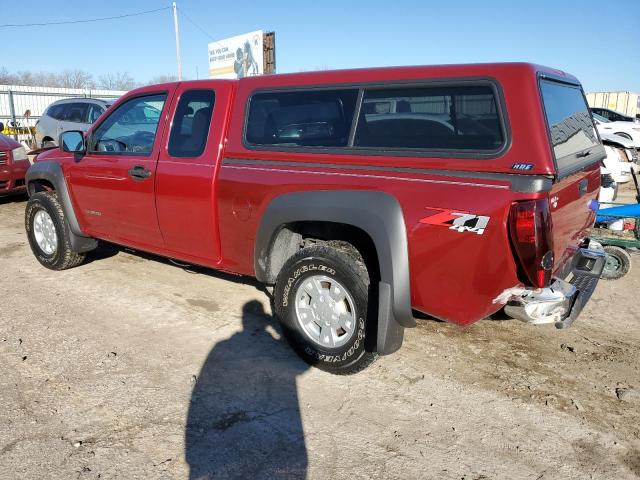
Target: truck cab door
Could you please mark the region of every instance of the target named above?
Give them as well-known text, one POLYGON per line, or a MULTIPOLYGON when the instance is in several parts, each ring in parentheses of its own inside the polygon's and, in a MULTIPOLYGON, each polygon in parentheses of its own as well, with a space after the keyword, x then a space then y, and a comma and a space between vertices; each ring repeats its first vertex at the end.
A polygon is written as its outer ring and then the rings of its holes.
POLYGON ((221 159, 232 91, 231 83, 212 81, 201 86, 179 84, 170 110, 171 128, 167 133, 160 153, 156 177, 156 200, 159 224, 169 255, 199 264, 214 266, 220 259, 220 250, 216 198, 216 178, 221 159))
POLYGON ((69 170, 69 177, 72 197, 83 228, 90 235, 117 243, 153 250, 163 249, 163 240, 158 224, 155 205, 155 179, 157 162, 167 113, 175 85, 150 88, 133 96, 122 99, 102 121, 91 129, 87 135, 87 150, 84 156, 77 158, 69 170))

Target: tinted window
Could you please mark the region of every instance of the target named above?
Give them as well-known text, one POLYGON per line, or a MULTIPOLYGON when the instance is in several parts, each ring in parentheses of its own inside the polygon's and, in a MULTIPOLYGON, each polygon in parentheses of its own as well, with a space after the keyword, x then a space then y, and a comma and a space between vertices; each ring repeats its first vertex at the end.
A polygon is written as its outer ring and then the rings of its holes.
POLYGON ((504 140, 495 96, 492 89, 486 85, 475 87, 430 87, 369 90, 364 93, 363 102, 354 142, 354 146, 408 149, 496 150, 502 145, 504 140))
POLYGON ((47 115, 54 119, 61 120, 63 117, 64 112, 66 104, 58 104, 50 107, 49 108, 47 112, 47 115))
POLYGON ((104 153, 124 153, 145 155, 152 151, 161 112, 166 98, 166 94, 157 94, 130 99, 115 109, 97 128, 91 138, 89 151, 104 153))
POLYGON ((213 109, 215 96, 213 91, 207 90, 192 90, 183 93, 178 103, 173 121, 168 147, 169 155, 176 157, 196 157, 202 154, 206 145, 213 109))
POLYGON ((580 87, 546 80, 542 80, 540 84, 546 117, 554 152, 559 168, 567 167, 579 162, 577 155, 599 144, 599 142, 591 116, 580 87))
POLYGON ((84 103, 69 103, 64 105, 64 111, 63 116, 61 119, 65 121, 77 123, 86 123, 88 104, 84 103))
POLYGON ((251 98, 246 135, 246 140, 250 143, 264 145, 334 147, 347 145, 358 92, 356 89, 347 90, 279 92, 275 93, 258 93, 251 98))

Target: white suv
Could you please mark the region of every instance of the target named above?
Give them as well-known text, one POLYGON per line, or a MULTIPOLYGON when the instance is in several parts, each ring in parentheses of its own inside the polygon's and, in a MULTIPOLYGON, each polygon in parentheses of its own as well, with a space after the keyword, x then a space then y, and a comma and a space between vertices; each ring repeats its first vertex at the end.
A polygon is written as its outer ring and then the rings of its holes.
POLYGON ((57 146, 58 139, 61 133, 71 130, 79 130, 86 131, 89 127, 113 102, 99 99, 85 98, 73 98, 56 101, 49 106, 35 125, 35 134, 38 147, 57 146))

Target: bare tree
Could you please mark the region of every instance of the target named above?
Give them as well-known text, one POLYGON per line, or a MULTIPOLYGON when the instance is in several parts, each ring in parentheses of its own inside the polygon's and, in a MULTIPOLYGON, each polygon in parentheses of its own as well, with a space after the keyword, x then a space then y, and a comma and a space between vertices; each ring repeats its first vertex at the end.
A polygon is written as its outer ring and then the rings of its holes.
POLYGON ((98 87, 109 90, 130 90, 136 87, 136 83, 128 72, 113 72, 100 76, 98 79, 98 87))
POLYGON ((3 85, 8 85, 15 84, 17 79, 15 74, 10 73, 8 69, 5 67, 0 67, 0 84, 3 85))
POLYGON ((75 69, 73 70, 65 70, 59 74, 60 86, 64 88, 73 88, 77 89, 88 88, 95 88, 95 83, 91 74, 82 70, 75 69))
POLYGON ((0 67, 0 84, 52 87, 73 88, 79 89, 86 88, 94 88, 98 87, 110 90, 130 90, 140 85, 147 85, 174 82, 179 80, 175 74, 163 74, 154 77, 147 82, 138 84, 128 72, 111 72, 100 76, 97 83, 95 82, 92 74, 83 70, 77 69, 68 69, 59 73, 45 72, 19 71, 15 73, 10 72, 6 67, 0 67))
POLYGON ((155 77, 154 77, 147 82, 145 83, 148 85, 164 83, 174 82, 178 81, 178 77, 176 75, 172 74, 163 74, 155 77))
POLYGON ((60 81, 56 74, 48 72, 40 72, 20 71, 16 73, 10 73, 6 67, 0 67, 0 84, 7 84, 31 86, 49 86, 54 87, 59 86, 60 81))

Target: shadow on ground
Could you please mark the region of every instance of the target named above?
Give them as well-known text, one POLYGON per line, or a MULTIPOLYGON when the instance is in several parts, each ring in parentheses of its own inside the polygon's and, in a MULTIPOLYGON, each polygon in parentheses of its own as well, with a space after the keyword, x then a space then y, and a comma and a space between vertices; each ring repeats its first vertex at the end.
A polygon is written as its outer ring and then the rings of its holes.
POLYGON ((6 195, 0 196, 0 205, 12 203, 19 203, 24 202, 25 204, 29 197, 25 194, 13 194, 11 195, 6 195))
POLYGON ((190 479, 235 478, 268 479, 275 478, 302 479, 306 477, 307 457, 295 379, 308 368, 287 346, 273 336, 277 327, 258 301, 251 301, 244 305, 242 318, 243 330, 216 345, 209 354, 201 370, 192 393, 185 436, 185 456, 190 468, 190 479))

